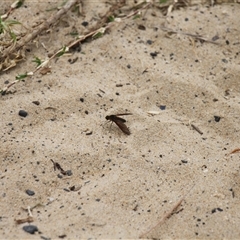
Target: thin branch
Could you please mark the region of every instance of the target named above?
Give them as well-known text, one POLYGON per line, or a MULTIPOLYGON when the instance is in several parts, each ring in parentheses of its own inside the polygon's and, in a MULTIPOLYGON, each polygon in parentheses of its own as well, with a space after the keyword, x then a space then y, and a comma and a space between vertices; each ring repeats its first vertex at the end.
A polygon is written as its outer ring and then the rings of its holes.
POLYGON ((72 6, 76 4, 79 0, 70 0, 54 15, 53 15, 47 20, 40 25, 40 27, 34 30, 32 30, 32 32, 27 35, 22 39, 16 43, 13 47, 11 46, 4 50, 1 57, 0 56, 0 61, 1 61, 8 56, 13 52, 16 52, 30 41, 36 38, 43 30, 47 29, 53 24, 60 19, 62 15, 66 14, 72 6))
POLYGON ((170 210, 167 214, 164 215, 162 219, 158 222, 157 223, 156 225, 152 227, 147 231, 139 236, 139 238, 144 238, 145 234, 146 235, 160 225, 166 221, 166 219, 168 219, 181 204, 184 199, 184 197, 182 197, 170 210))
POLYGON ((159 221, 152 227, 147 231, 140 235, 139 238, 144 238, 144 236, 151 232, 153 230, 157 227, 158 227, 162 224, 169 218, 171 217, 176 210, 181 204, 182 202, 185 198, 188 193, 189 195, 189 193, 195 185, 195 183, 186 194, 185 193, 181 199, 180 197, 180 200, 165 214, 160 221, 159 221))
POLYGON ((162 30, 169 33, 180 34, 184 35, 197 39, 207 42, 215 44, 220 44, 220 43, 210 40, 202 36, 197 34, 193 34, 185 32, 178 31, 165 27, 160 27, 162 30))

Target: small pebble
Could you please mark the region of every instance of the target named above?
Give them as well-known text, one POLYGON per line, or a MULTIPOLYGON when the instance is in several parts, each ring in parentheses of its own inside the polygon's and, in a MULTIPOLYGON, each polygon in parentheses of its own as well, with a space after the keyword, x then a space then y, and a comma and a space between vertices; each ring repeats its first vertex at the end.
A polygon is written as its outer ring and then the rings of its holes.
POLYGON ((151 51, 150 56, 154 59, 156 56, 157 58, 158 52, 154 51, 156 52, 152 52, 151 51))
POLYGON ((29 196, 31 196, 35 195, 35 192, 31 190, 27 189, 26 192, 29 196))
POLYGON ((34 103, 36 105, 40 105, 40 102, 38 101, 34 101, 31 103, 34 103))
POLYGON ((218 35, 214 35, 216 36, 212 37, 212 41, 215 41, 219 39, 219 36, 218 35))
POLYGON ((144 25, 140 24, 139 26, 138 24, 138 29, 141 30, 146 30, 146 27, 144 25))
POLYGON ((73 174, 71 170, 67 170, 66 173, 67 176, 71 176, 73 174))
POLYGON ((212 212, 211 210, 212 214, 216 212, 218 210, 220 212, 222 212, 224 210, 220 208, 214 208, 213 210, 212 208, 212 212))
POLYGON ((44 236, 41 236, 41 239, 46 240, 50 240, 52 239, 44 236))
POLYGON ((153 42, 152 40, 147 40, 147 44, 151 45, 153 42))
POLYGON ((217 116, 214 116, 215 121, 218 122, 220 121, 221 117, 217 116))
POLYGON ((23 226, 23 230, 31 234, 34 234, 37 230, 38 232, 38 228, 36 226, 32 225, 26 225, 28 226, 23 226))
POLYGON ((84 21, 80 24, 83 24, 81 25, 85 27, 88 26, 89 23, 86 21, 84 21))
POLYGON ((160 110, 165 110, 166 108, 166 106, 165 105, 161 105, 159 106, 160 110))
POLYGON ((20 110, 19 112, 19 116, 24 117, 25 117, 29 114, 24 110, 20 110))
POLYGON ((64 234, 57 237, 61 238, 64 238, 68 235, 64 234))

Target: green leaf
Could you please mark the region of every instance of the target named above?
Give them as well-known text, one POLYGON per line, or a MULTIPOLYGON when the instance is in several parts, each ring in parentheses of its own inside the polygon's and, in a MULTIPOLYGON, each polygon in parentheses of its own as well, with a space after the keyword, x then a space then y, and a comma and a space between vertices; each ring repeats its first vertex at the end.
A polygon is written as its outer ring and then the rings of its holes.
POLYGON ((91 38, 96 39, 100 37, 104 35, 103 34, 105 33, 106 28, 102 27, 100 29, 99 28, 97 32, 96 30, 96 33, 91 36, 93 37, 91 38))
POLYGON ((62 50, 58 53, 57 53, 56 57, 59 57, 63 55, 66 51, 66 46, 64 46, 62 50))
POLYGON ((16 36, 14 32, 10 31, 9 34, 14 41, 15 43, 16 39, 16 36))
POLYGON ((38 65, 36 66, 40 66, 42 63, 41 59, 40 59, 37 57, 36 56, 34 60, 31 61, 34 62, 38 65))
POLYGON ((159 0, 159 3, 162 4, 167 2, 169 0, 159 0))
POLYGON ((11 26, 17 24, 22 24, 20 22, 13 20, 7 20, 5 21, 6 25, 11 26))
POLYGON ((18 8, 22 6, 24 2, 24 0, 19 0, 16 6, 16 8, 18 8))
POLYGON ((94 39, 100 38, 103 34, 102 32, 99 32, 95 34, 91 37, 94 39))
POLYGON ((133 20, 140 18, 142 16, 140 14, 136 14, 133 18, 133 20))
POLYGON ((70 32, 70 35, 73 36, 78 36, 80 34, 76 31, 74 32, 70 32))
POLYGON ((108 21, 110 22, 114 22, 115 19, 114 16, 113 17, 112 15, 108 17, 108 21))
POLYGON ((8 33, 11 38, 15 41, 16 41, 16 36, 14 32, 12 31, 11 27, 12 25, 21 24, 20 22, 13 20, 9 20, 3 21, 0 16, 0 34, 4 33, 4 32, 8 33))
POLYGON ((20 74, 16 76, 16 80, 22 80, 28 76, 28 74, 26 73, 24 74, 20 74))

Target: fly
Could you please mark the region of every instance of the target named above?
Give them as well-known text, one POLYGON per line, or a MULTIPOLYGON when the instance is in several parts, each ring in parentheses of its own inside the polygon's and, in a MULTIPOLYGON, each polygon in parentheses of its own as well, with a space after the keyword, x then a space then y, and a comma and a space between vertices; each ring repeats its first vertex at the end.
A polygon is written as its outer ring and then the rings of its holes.
POLYGON ((122 132, 128 135, 130 135, 131 134, 129 129, 128 128, 125 124, 126 120, 118 116, 131 115, 133 114, 131 113, 124 113, 122 114, 110 115, 106 116, 106 120, 112 121, 113 122, 120 128, 122 132))

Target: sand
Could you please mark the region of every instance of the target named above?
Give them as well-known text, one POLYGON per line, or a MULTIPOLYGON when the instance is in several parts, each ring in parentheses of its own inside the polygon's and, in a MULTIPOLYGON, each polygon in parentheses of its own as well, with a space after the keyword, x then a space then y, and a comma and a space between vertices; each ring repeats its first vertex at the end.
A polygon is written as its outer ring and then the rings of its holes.
MULTIPOLYGON (((166 17, 160 10, 153 7, 143 11, 142 17, 136 19, 130 18, 114 25, 101 38, 83 43, 80 49, 50 62, 51 72, 43 76, 39 72, 10 88, 9 93, 0 97, 1 117, 1 166, 0 239, 81 239, 86 238, 129 239, 144 238, 167 239, 240 239, 240 217, 239 206, 240 194, 239 153, 231 151, 239 148, 240 108, 239 74, 240 70, 240 45, 239 4, 223 4, 210 7, 197 5, 176 9, 166 17), (123 117, 131 132, 129 136, 123 133, 117 126, 106 121, 105 116, 120 113, 133 113, 123 117), (29 223, 17 224, 15 220, 24 219, 29 216, 27 207, 30 207, 33 220, 30 224, 38 227, 38 231, 31 235, 23 230, 29 223), (19 116, 20 109, 29 113, 26 117, 19 116), (35 191, 33 196, 27 195, 26 190, 35 191), (59 164, 61 168, 54 168, 53 162, 59 164), (204 40, 189 35, 201 35, 204 40)), ((102 1, 84 3, 85 16, 79 16, 73 11, 68 12, 51 31, 42 33, 35 42, 27 45, 26 60, 19 63, 16 67, 1 73, 0 82, 2 88, 15 79, 15 75, 34 70, 35 65, 32 61, 35 56, 43 59, 74 38, 69 34, 75 29, 81 34, 87 31, 111 5, 102 1), (81 25, 85 21, 89 22, 88 26, 81 25)), ((54 2, 33 3, 26 1, 23 6, 11 15, 29 27, 38 19, 50 16, 53 12, 46 12, 47 8, 57 6, 54 2)), ((5 0, 4 9, 10 4, 5 0)), ((128 8, 133 3, 129 1, 128 8)))

